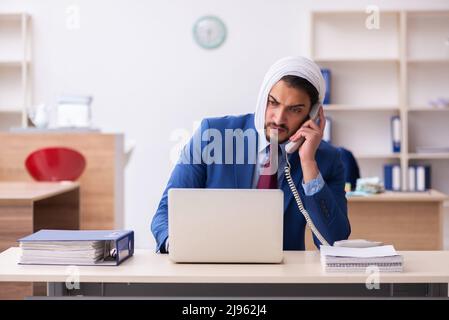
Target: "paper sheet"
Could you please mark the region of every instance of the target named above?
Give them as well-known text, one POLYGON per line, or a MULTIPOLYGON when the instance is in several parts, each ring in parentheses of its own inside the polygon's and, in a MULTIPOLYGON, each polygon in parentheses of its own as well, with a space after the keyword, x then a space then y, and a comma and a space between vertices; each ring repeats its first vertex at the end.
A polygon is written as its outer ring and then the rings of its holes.
POLYGON ((366 248, 352 248, 344 247, 322 246, 320 247, 321 255, 324 256, 350 257, 360 258, 381 257, 394 256, 398 255, 398 254, 392 245, 387 245, 383 246, 379 246, 366 248))

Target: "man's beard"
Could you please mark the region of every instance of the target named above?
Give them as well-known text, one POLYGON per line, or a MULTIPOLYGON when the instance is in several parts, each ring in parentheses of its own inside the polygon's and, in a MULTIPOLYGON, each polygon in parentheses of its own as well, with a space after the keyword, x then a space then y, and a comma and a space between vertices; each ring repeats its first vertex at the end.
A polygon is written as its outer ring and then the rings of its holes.
MULTIPOLYGON (((278 130, 273 128, 270 126, 274 124, 272 123, 267 124, 269 125, 265 125, 265 136, 267 140, 271 142, 271 138, 270 137, 267 133, 267 128, 269 128, 271 132, 271 130, 278 130)), ((280 138, 279 140, 279 134, 277 135, 278 139, 278 144, 282 144, 288 141, 288 140, 291 135, 286 135, 288 136, 287 137, 281 140, 280 138)), ((288 128, 284 125, 282 125, 278 127, 285 129, 285 132, 288 134, 289 132, 288 128)))

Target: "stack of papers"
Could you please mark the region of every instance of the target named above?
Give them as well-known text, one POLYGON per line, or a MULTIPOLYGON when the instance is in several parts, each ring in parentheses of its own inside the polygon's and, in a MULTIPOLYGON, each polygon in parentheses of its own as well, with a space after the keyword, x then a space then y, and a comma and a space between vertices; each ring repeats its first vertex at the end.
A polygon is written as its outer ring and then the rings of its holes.
POLYGON ((105 251, 105 241, 47 241, 35 241, 33 242, 20 242, 20 245, 22 253, 19 264, 59 264, 90 265, 103 261, 104 257, 108 255, 105 251))
POLYGON ((19 239, 22 254, 18 264, 82 265, 109 265, 113 266, 118 265, 133 255, 134 251, 134 232, 125 230, 49 230, 44 229, 23 238, 19 239))
POLYGON ((366 272, 367 268, 371 267, 375 267, 381 272, 403 272, 403 257, 397 253, 392 245, 383 245, 385 246, 380 246, 364 248, 351 248, 345 247, 323 246, 320 247, 321 259, 322 268, 327 272, 366 272))

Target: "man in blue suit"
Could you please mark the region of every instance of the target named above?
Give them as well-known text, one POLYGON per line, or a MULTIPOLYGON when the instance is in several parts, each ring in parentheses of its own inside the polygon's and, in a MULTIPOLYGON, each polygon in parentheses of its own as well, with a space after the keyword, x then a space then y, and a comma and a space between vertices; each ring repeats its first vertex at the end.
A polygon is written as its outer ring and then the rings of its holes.
MULTIPOLYGON (((304 205, 317 229, 330 245, 339 240, 347 239, 351 231, 347 213, 347 204, 344 188, 345 183, 344 170, 339 151, 335 148, 322 140, 325 123, 324 113, 321 106, 319 113, 319 124, 309 119, 308 115, 312 105, 323 102, 325 90, 325 83, 319 67, 311 60, 301 57, 287 57, 276 62, 266 74, 259 95, 255 113, 204 119, 199 128, 183 150, 181 156, 172 173, 152 221, 151 228, 157 244, 156 252, 167 253, 169 249, 168 228, 167 193, 170 188, 281 188, 284 193, 284 221, 283 244, 284 250, 305 250, 305 219, 299 210, 284 174, 287 156, 291 167, 291 175, 304 205), (286 155, 285 146, 289 141, 297 141, 305 138, 303 145, 297 151, 286 155), (270 174, 266 171, 277 159, 278 164, 270 174), (277 144, 272 140, 277 134, 277 144), (270 150, 277 145, 279 150, 270 150)), ((315 235, 314 242, 319 249, 320 242, 315 235)))

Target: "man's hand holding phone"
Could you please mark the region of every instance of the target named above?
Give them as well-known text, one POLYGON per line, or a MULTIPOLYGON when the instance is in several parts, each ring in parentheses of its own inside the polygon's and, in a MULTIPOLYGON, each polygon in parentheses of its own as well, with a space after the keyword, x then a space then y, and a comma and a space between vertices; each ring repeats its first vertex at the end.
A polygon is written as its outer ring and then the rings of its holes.
POLYGON ((304 177, 304 182, 306 183, 311 180, 316 178, 318 174, 318 168, 315 159, 316 150, 317 150, 322 139, 326 121, 324 116, 324 112, 321 105, 318 114, 319 122, 319 126, 316 122, 315 123, 316 119, 310 119, 305 122, 296 133, 292 135, 289 139, 290 141, 295 142, 304 139, 303 143, 298 150, 304 177))

